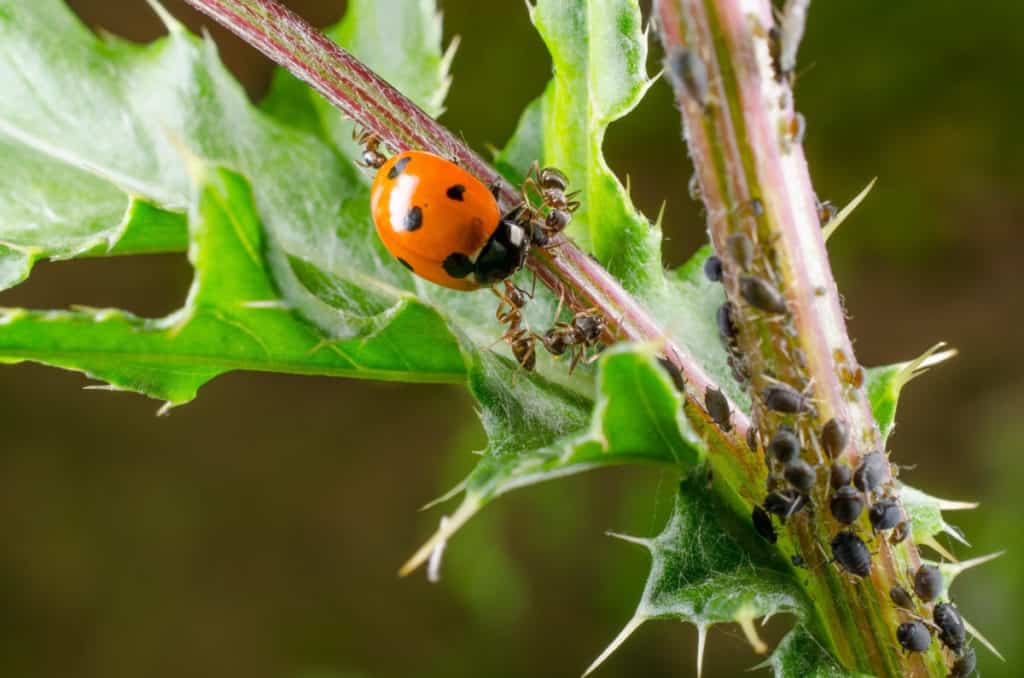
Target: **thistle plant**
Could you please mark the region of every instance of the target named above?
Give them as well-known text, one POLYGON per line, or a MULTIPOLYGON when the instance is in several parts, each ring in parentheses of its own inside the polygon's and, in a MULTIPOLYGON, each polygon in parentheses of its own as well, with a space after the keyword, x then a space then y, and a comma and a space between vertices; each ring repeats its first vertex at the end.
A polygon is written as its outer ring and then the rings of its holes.
POLYGON ((938 499, 902 484, 886 446, 901 389, 915 376, 953 355, 941 346, 905 363, 866 370, 856 361, 824 242, 857 204, 833 213, 817 201, 804 158, 792 76, 809 3, 790 0, 776 14, 767 0, 659 0, 652 20, 664 52, 664 73, 674 88, 711 242, 675 271, 662 266, 660 220, 641 214, 601 154, 607 126, 633 110, 657 79, 647 72, 649 41, 637 0, 534 0, 526 8, 552 56, 554 76, 523 114, 512 140, 487 161, 439 123, 453 52, 442 50, 438 13, 430 0, 352 0, 346 19, 323 35, 273 0, 187 0, 281 64, 268 97, 254 106, 220 62, 212 42, 194 36, 157 4, 169 35, 146 48, 88 32, 59 0, 0 4, 4 97, 0 102, 5 187, 0 224, 0 284, 7 289, 25 280, 38 260, 187 251, 195 277, 184 307, 164 318, 141 318, 119 309, 4 310, 0 327, 0 361, 33 361, 82 372, 113 389, 138 392, 164 402, 161 413, 193 400, 202 384, 227 371, 243 369, 415 382, 464 383, 476 400, 489 442, 473 472, 447 497, 458 503, 400 571, 406 575, 429 562, 436 571, 444 544, 493 499, 521 487, 611 465, 644 464, 670 469, 679 479, 672 517, 657 535, 619 536, 648 550, 652 566, 635 614, 588 670, 592 671, 646 621, 674 618, 698 626, 701 650, 713 624, 737 624, 776 675, 943 676, 975 652, 949 621, 949 586, 957 575, 986 558, 958 562, 936 537, 963 538, 942 513, 974 505, 938 499), (534 160, 566 172, 582 206, 551 248, 534 248, 516 284, 539 288, 525 310, 530 326, 542 328, 575 311, 597 311, 608 325, 609 340, 595 363, 567 371, 565 362, 540 354, 535 370, 524 370, 500 343, 492 294, 448 291, 417 278, 392 258, 376 238, 369 212, 369 175, 357 168, 356 130, 374 132, 390 151, 427 150, 454 160, 485 183, 494 183, 506 211, 522 200, 518 188, 534 160), (760 640, 755 621, 780 613, 793 617, 792 628, 774 649, 760 640), (846 520, 832 502, 846 488, 865 508, 846 520), (376 41, 385 23, 391 42, 376 41))

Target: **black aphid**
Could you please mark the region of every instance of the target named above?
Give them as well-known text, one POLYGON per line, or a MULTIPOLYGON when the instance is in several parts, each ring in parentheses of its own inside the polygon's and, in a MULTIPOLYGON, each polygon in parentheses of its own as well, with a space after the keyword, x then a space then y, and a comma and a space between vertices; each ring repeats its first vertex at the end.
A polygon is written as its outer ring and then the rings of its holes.
POLYGON ((659 357, 658 360, 659 364, 667 371, 676 389, 681 393, 685 391, 685 379, 680 369, 673 363, 665 357, 659 357))
POLYGON ((871 570, 871 554, 863 540, 849 529, 838 533, 831 542, 831 547, 834 561, 846 572, 861 577, 869 577, 871 570))
POLYGON ((799 554, 793 554, 791 557, 792 564, 796 567, 806 567, 806 562, 804 558, 799 554))
POLYGON ((763 503, 763 508, 769 513, 777 516, 783 522, 791 516, 799 511, 806 503, 806 499, 802 494, 795 493, 791 490, 769 492, 763 503))
POLYGON ((732 429, 731 416, 729 405, 725 396, 720 390, 707 387, 705 394, 705 405, 708 412, 711 417, 726 433, 732 429))
POLYGON ((834 458, 840 455, 845 449, 848 442, 849 431, 848 427, 844 421, 836 418, 831 418, 823 427, 821 433, 821 442, 823 447, 830 457, 834 458))
POLYGON ((832 463, 830 474, 830 483, 834 490, 850 484, 852 477, 852 471, 848 465, 839 461, 832 463))
POLYGON ((933 620, 939 631, 939 638, 943 644, 955 653, 959 654, 962 650, 966 635, 964 621, 955 606, 950 603, 938 603, 933 610, 933 620))
POLYGON ((782 384, 778 384, 767 387, 763 392, 764 405, 770 410, 782 413, 800 413, 808 410, 808 402, 806 397, 788 385, 782 384))
POLYGON ((887 465, 887 461, 885 457, 881 452, 875 451, 864 456, 855 471, 853 481, 855 486, 863 492, 872 492, 880 486, 884 478, 887 465))
POLYGON ((838 490, 834 491, 830 500, 830 510, 835 519, 841 523, 849 525, 855 522, 862 512, 864 508, 864 497, 855 489, 847 485, 839 488, 838 490))
POLYGON ((908 591, 901 586, 896 585, 891 588, 889 593, 891 601, 898 607, 909 610, 914 610, 914 603, 908 591))
POLYGON ((703 269, 706 276, 711 282, 718 282, 722 280, 723 272, 723 266, 719 257, 712 255, 706 259, 703 269))
POLYGON ((709 102, 709 81, 706 67, 695 51, 685 47, 681 47, 672 51, 668 58, 668 72, 677 91, 681 91, 689 98, 693 100, 703 109, 707 109, 709 102))
POLYGON ((776 314, 784 314, 788 311, 784 296, 781 292, 764 279, 750 275, 741 275, 739 281, 739 290, 744 299, 752 306, 764 312, 776 314))
POLYGON ((816 480, 816 474, 815 469, 802 459, 796 458, 787 463, 783 472, 784 478, 794 487, 803 493, 807 493, 812 490, 816 480))
POLYGON ((768 513, 761 506, 755 506, 753 509, 752 518, 754 527, 760 536, 768 542, 774 544, 777 540, 777 534, 768 513))
POLYGON ((916 595, 924 602, 930 602, 939 596, 943 589, 943 577, 941 572, 937 566, 925 564, 918 569, 914 576, 913 588, 916 595))
POLYGON ((976 654, 973 648, 967 647, 962 654, 953 664, 948 678, 966 678, 976 671, 977 661, 976 654))
POLYGON ((754 252, 753 244, 748 236, 742 233, 734 233, 727 238, 726 246, 731 258, 741 270, 745 271, 749 270, 752 264, 754 252))
POLYGON ((788 427, 780 427, 772 437, 768 447, 769 452, 781 463, 785 464, 793 460, 799 455, 801 447, 798 437, 792 429, 788 427))
POLYGON ((932 638, 927 627, 920 621, 912 620, 900 624, 897 629, 897 639, 901 646, 908 652, 924 652, 930 646, 932 638))
POLYGON ((738 330, 734 320, 733 307, 730 302, 725 302, 718 310, 716 314, 716 321, 720 336, 727 347, 735 344, 738 330))
POLYGON ((902 512, 898 503, 892 500, 881 500, 874 503, 869 510, 869 520, 874 530, 879 531, 889 530, 894 528, 902 521, 902 512))
POLYGON ((748 446, 750 450, 756 452, 758 448, 758 443, 757 439, 758 435, 756 427, 750 426, 747 431, 746 440, 748 446))

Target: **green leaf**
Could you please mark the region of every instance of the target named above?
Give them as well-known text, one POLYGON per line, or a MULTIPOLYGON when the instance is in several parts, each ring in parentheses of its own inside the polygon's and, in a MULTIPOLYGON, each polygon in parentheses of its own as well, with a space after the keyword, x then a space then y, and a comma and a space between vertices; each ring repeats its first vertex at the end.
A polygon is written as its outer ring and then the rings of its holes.
POLYGON ((698 664, 701 660, 707 630, 715 624, 738 623, 755 649, 766 651, 752 621, 758 618, 785 612, 804 618, 806 605, 799 587, 786 565, 754 532, 749 522, 738 520, 733 510, 709 487, 707 469, 699 466, 681 481, 673 515, 660 534, 653 538, 623 537, 647 548, 651 555, 652 565, 640 602, 634 615, 623 631, 591 666, 591 671, 601 663, 644 622, 657 619, 672 619, 693 623, 699 630, 698 664))
POLYGON ((799 624, 780 641, 767 663, 773 669, 775 677, 782 678, 857 678, 862 676, 868 678, 865 674, 850 672, 842 668, 820 644, 804 625, 799 624))
POLYGON ((646 294, 658 290, 663 284, 660 248, 661 230, 632 206, 628 193, 608 166, 601 150, 608 126, 634 109, 653 81, 646 74, 647 40, 638 3, 634 0, 539 0, 529 4, 531 17, 552 56, 555 77, 542 98, 544 163, 558 167, 568 175, 573 190, 579 190, 580 207, 569 230, 582 246, 589 249, 632 293, 646 294))
POLYGON ((866 383, 871 407, 883 439, 887 439, 895 426, 895 414, 899 398, 903 388, 915 378, 923 374, 929 369, 950 359, 956 355, 956 350, 943 350, 947 345, 941 341, 913 360, 886 366, 866 369, 866 383))
MULTIPOLYGON (((457 43, 453 42, 447 51, 442 49, 441 17, 434 0, 351 0, 343 21, 326 31, 327 36, 350 52, 432 116, 439 117, 451 81, 449 70, 457 43)), ((359 160, 362 150, 352 139, 353 125, 318 94, 285 70, 277 69, 268 95, 261 107, 283 123, 305 130, 328 141, 353 161, 359 160)))
MULTIPOLYGON (((368 217, 366 189, 354 167, 325 144, 303 132, 282 125, 256 110, 218 59, 212 43, 197 41, 169 18, 170 36, 145 48, 91 33, 57 0, 24 3, 0 0, 0 81, 7 94, 0 102, 0 130, 14 157, 35 159, 40 169, 27 173, 9 172, 0 177, 0 195, 10 196, 2 207, 15 217, 1 223, 0 274, 15 282, 38 256, 70 256, 85 252, 150 252, 184 247, 184 214, 191 198, 183 156, 193 155, 240 173, 249 180, 264 230, 265 255, 280 293, 262 300, 283 298, 336 340, 361 341, 345 372, 355 377, 458 381, 463 373, 460 344, 435 311, 415 302, 411 293, 420 285, 382 248, 368 217), (333 281, 327 302, 309 290, 323 292, 323 280, 333 281), (409 328, 423 331, 427 345, 412 340, 409 328), (56 214, 44 223, 34 215, 56 214)), ((114 340, 143 321, 126 314, 118 323, 105 323, 103 331, 68 338, 65 325, 31 326, 34 351, 22 354, 24 322, 3 326, 10 359, 40 359, 71 341, 82 350, 121 345, 114 340)), ((130 387, 176 402, 187 400, 198 377, 190 377, 188 388, 139 380, 130 387)), ((247 359, 195 368, 202 377, 251 364, 247 359)), ((474 297, 477 322, 482 322, 487 293, 474 297)), ((188 352, 175 358, 186 364, 196 357, 188 352)), ((85 319, 73 313, 61 317, 81 324, 85 319)), ((54 363, 68 362, 55 354, 54 363)))
POLYGON ((461 504, 433 536, 402 569, 406 573, 425 561, 432 551, 447 540, 486 504, 510 490, 604 466, 632 463, 672 464, 684 469, 692 468, 704 459, 704 448, 681 414, 681 397, 655 359, 657 355, 651 346, 620 345, 606 351, 601 357, 595 403, 545 381, 542 376, 523 372, 507 361, 481 354, 481 362, 470 372, 470 388, 481 407, 481 418, 490 443, 480 462, 456 491, 464 494, 461 504))
POLYGON ((195 208, 190 217, 193 245, 188 252, 197 275, 185 307, 170 316, 153 320, 110 309, 57 312, 8 311, 3 315, 0 336, 0 360, 7 362, 30 360, 84 372, 119 389, 137 391, 178 405, 193 398, 199 386, 226 370, 241 369, 348 376, 371 372, 374 377, 444 381, 458 380, 463 370, 462 356, 457 352, 415 350, 420 336, 443 336, 447 328, 436 314, 409 298, 374 340, 324 341, 317 329, 298 318, 280 299, 263 260, 263 234, 248 185, 234 173, 196 165, 199 178, 195 208), (392 372, 394 364, 404 362, 403 370, 392 372))

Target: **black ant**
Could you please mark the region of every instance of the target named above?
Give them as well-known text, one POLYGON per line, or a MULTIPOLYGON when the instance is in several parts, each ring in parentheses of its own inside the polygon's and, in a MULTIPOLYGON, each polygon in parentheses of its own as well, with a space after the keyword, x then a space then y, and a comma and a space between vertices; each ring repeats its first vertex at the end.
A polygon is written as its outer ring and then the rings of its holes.
POLYGON ((572 357, 569 369, 570 374, 574 370, 578 363, 586 357, 586 349, 597 346, 606 329, 606 323, 603 317, 594 309, 576 313, 570 322, 560 321, 547 331, 540 339, 547 351, 557 357, 569 352, 572 357))

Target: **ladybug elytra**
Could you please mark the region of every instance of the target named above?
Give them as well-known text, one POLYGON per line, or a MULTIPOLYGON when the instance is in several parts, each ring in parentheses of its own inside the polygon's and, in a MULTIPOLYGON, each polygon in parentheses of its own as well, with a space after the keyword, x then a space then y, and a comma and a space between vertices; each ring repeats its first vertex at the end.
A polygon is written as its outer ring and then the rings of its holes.
POLYGON ((468 291, 499 282, 523 267, 531 242, 529 227, 518 220, 519 209, 503 215, 491 190, 459 166, 434 154, 421 151, 406 151, 390 158, 379 167, 371 188, 371 211, 378 234, 387 248, 404 266, 425 279, 448 288, 468 291))

